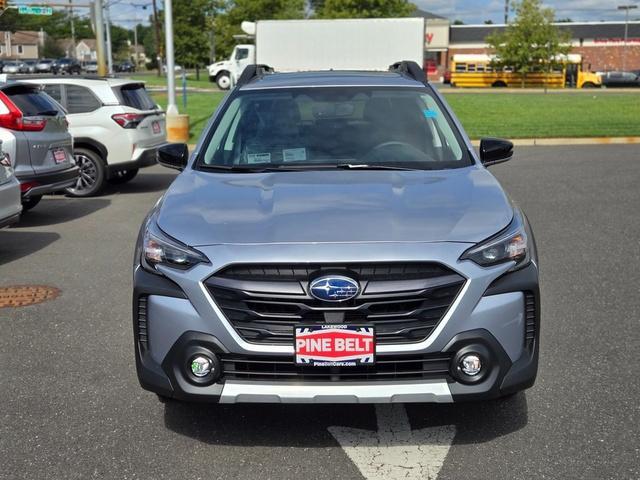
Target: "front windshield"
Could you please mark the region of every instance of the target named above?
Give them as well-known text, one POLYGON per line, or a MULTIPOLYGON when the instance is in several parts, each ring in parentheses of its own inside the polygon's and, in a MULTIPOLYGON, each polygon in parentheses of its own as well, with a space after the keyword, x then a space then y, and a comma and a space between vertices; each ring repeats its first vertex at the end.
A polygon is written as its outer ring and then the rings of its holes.
POLYGON ((425 89, 370 87, 329 87, 317 88, 270 89, 240 92, 227 106, 208 141, 198 167, 241 170, 254 170, 270 168, 288 169, 325 168, 340 166, 382 168, 433 169, 456 168, 471 165, 471 160, 458 133, 436 99, 425 89))

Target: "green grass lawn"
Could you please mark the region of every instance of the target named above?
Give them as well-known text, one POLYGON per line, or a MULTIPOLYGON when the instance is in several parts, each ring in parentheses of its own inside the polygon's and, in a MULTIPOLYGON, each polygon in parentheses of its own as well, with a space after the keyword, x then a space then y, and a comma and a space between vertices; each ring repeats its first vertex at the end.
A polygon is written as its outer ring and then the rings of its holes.
POLYGON ((453 93, 445 96, 471 138, 490 136, 513 138, 580 137, 617 136, 640 136, 640 94, 628 93, 595 93, 515 93, 493 94, 453 93))
MULTIPOLYGON (((466 93, 444 94, 460 119, 470 137, 474 139, 489 136, 513 138, 582 137, 605 136, 640 136, 640 94, 626 93, 602 93, 597 91, 593 93, 496 93, 488 94, 466 93)), ((195 142, 215 108, 224 96, 223 92, 189 93, 186 113, 190 115, 190 142, 195 142)), ((166 106, 166 94, 154 94, 154 98, 163 106, 166 106)), ((177 101, 179 109, 183 114, 182 99, 179 94, 177 101)))
MULTIPOLYGON (((200 79, 196 81, 196 74, 189 72, 187 75, 187 86, 190 87, 200 88, 217 89, 217 85, 209 81, 206 69, 202 69, 200 72, 200 79)), ((166 87, 166 76, 159 77, 155 73, 144 75, 132 75, 128 78, 145 82, 146 85, 155 87, 156 86, 166 87)), ((182 85, 182 78, 178 75, 175 80, 177 88, 180 89, 182 85)))

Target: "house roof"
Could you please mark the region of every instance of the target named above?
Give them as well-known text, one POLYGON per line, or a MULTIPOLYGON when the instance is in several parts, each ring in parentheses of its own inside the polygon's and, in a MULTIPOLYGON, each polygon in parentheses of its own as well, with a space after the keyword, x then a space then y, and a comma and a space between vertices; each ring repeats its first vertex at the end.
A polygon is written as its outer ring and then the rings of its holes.
MULTIPOLYGON (((39 42, 39 32, 35 31, 16 31, 11 33, 11 43, 15 45, 37 45, 39 42)), ((0 34, 4 39, 6 32, 2 31, 0 34)))
POLYGON ((78 44, 82 42, 83 43, 91 50, 95 50, 96 48, 96 40, 94 39, 82 39, 78 41, 78 44))
MULTIPOLYGON (((554 24, 562 30, 570 32, 572 39, 615 38, 624 38, 625 22, 602 22, 566 23, 562 22, 554 24)), ((450 32, 450 44, 463 43, 484 43, 485 38, 490 34, 497 31, 502 31, 506 28, 504 24, 498 24, 490 25, 452 25, 450 32)), ((628 37, 640 37, 640 21, 630 21, 628 25, 628 37)))

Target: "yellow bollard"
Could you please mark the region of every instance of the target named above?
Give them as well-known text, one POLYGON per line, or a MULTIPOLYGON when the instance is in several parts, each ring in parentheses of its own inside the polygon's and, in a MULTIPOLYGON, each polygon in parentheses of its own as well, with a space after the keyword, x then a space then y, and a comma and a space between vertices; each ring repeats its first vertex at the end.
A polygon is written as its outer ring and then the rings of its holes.
POLYGON ((166 117, 166 123, 167 141, 173 143, 188 143, 189 137, 189 115, 183 114, 168 114, 166 117))

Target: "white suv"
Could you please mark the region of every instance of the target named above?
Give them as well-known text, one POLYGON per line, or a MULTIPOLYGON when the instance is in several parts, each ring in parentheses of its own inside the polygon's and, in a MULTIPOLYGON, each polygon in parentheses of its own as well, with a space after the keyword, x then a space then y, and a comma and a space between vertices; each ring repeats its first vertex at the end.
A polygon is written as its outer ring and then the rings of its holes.
POLYGON ((68 193, 77 196, 91 196, 99 193, 107 181, 114 183, 124 183, 134 178, 141 167, 151 166, 156 163, 156 150, 166 143, 165 114, 149 95, 142 82, 124 79, 108 78, 104 79, 98 78, 87 79, 79 78, 43 78, 24 81, 42 85, 45 91, 68 111, 69 132, 74 136, 74 155, 81 172, 76 185, 67 189, 68 193))

